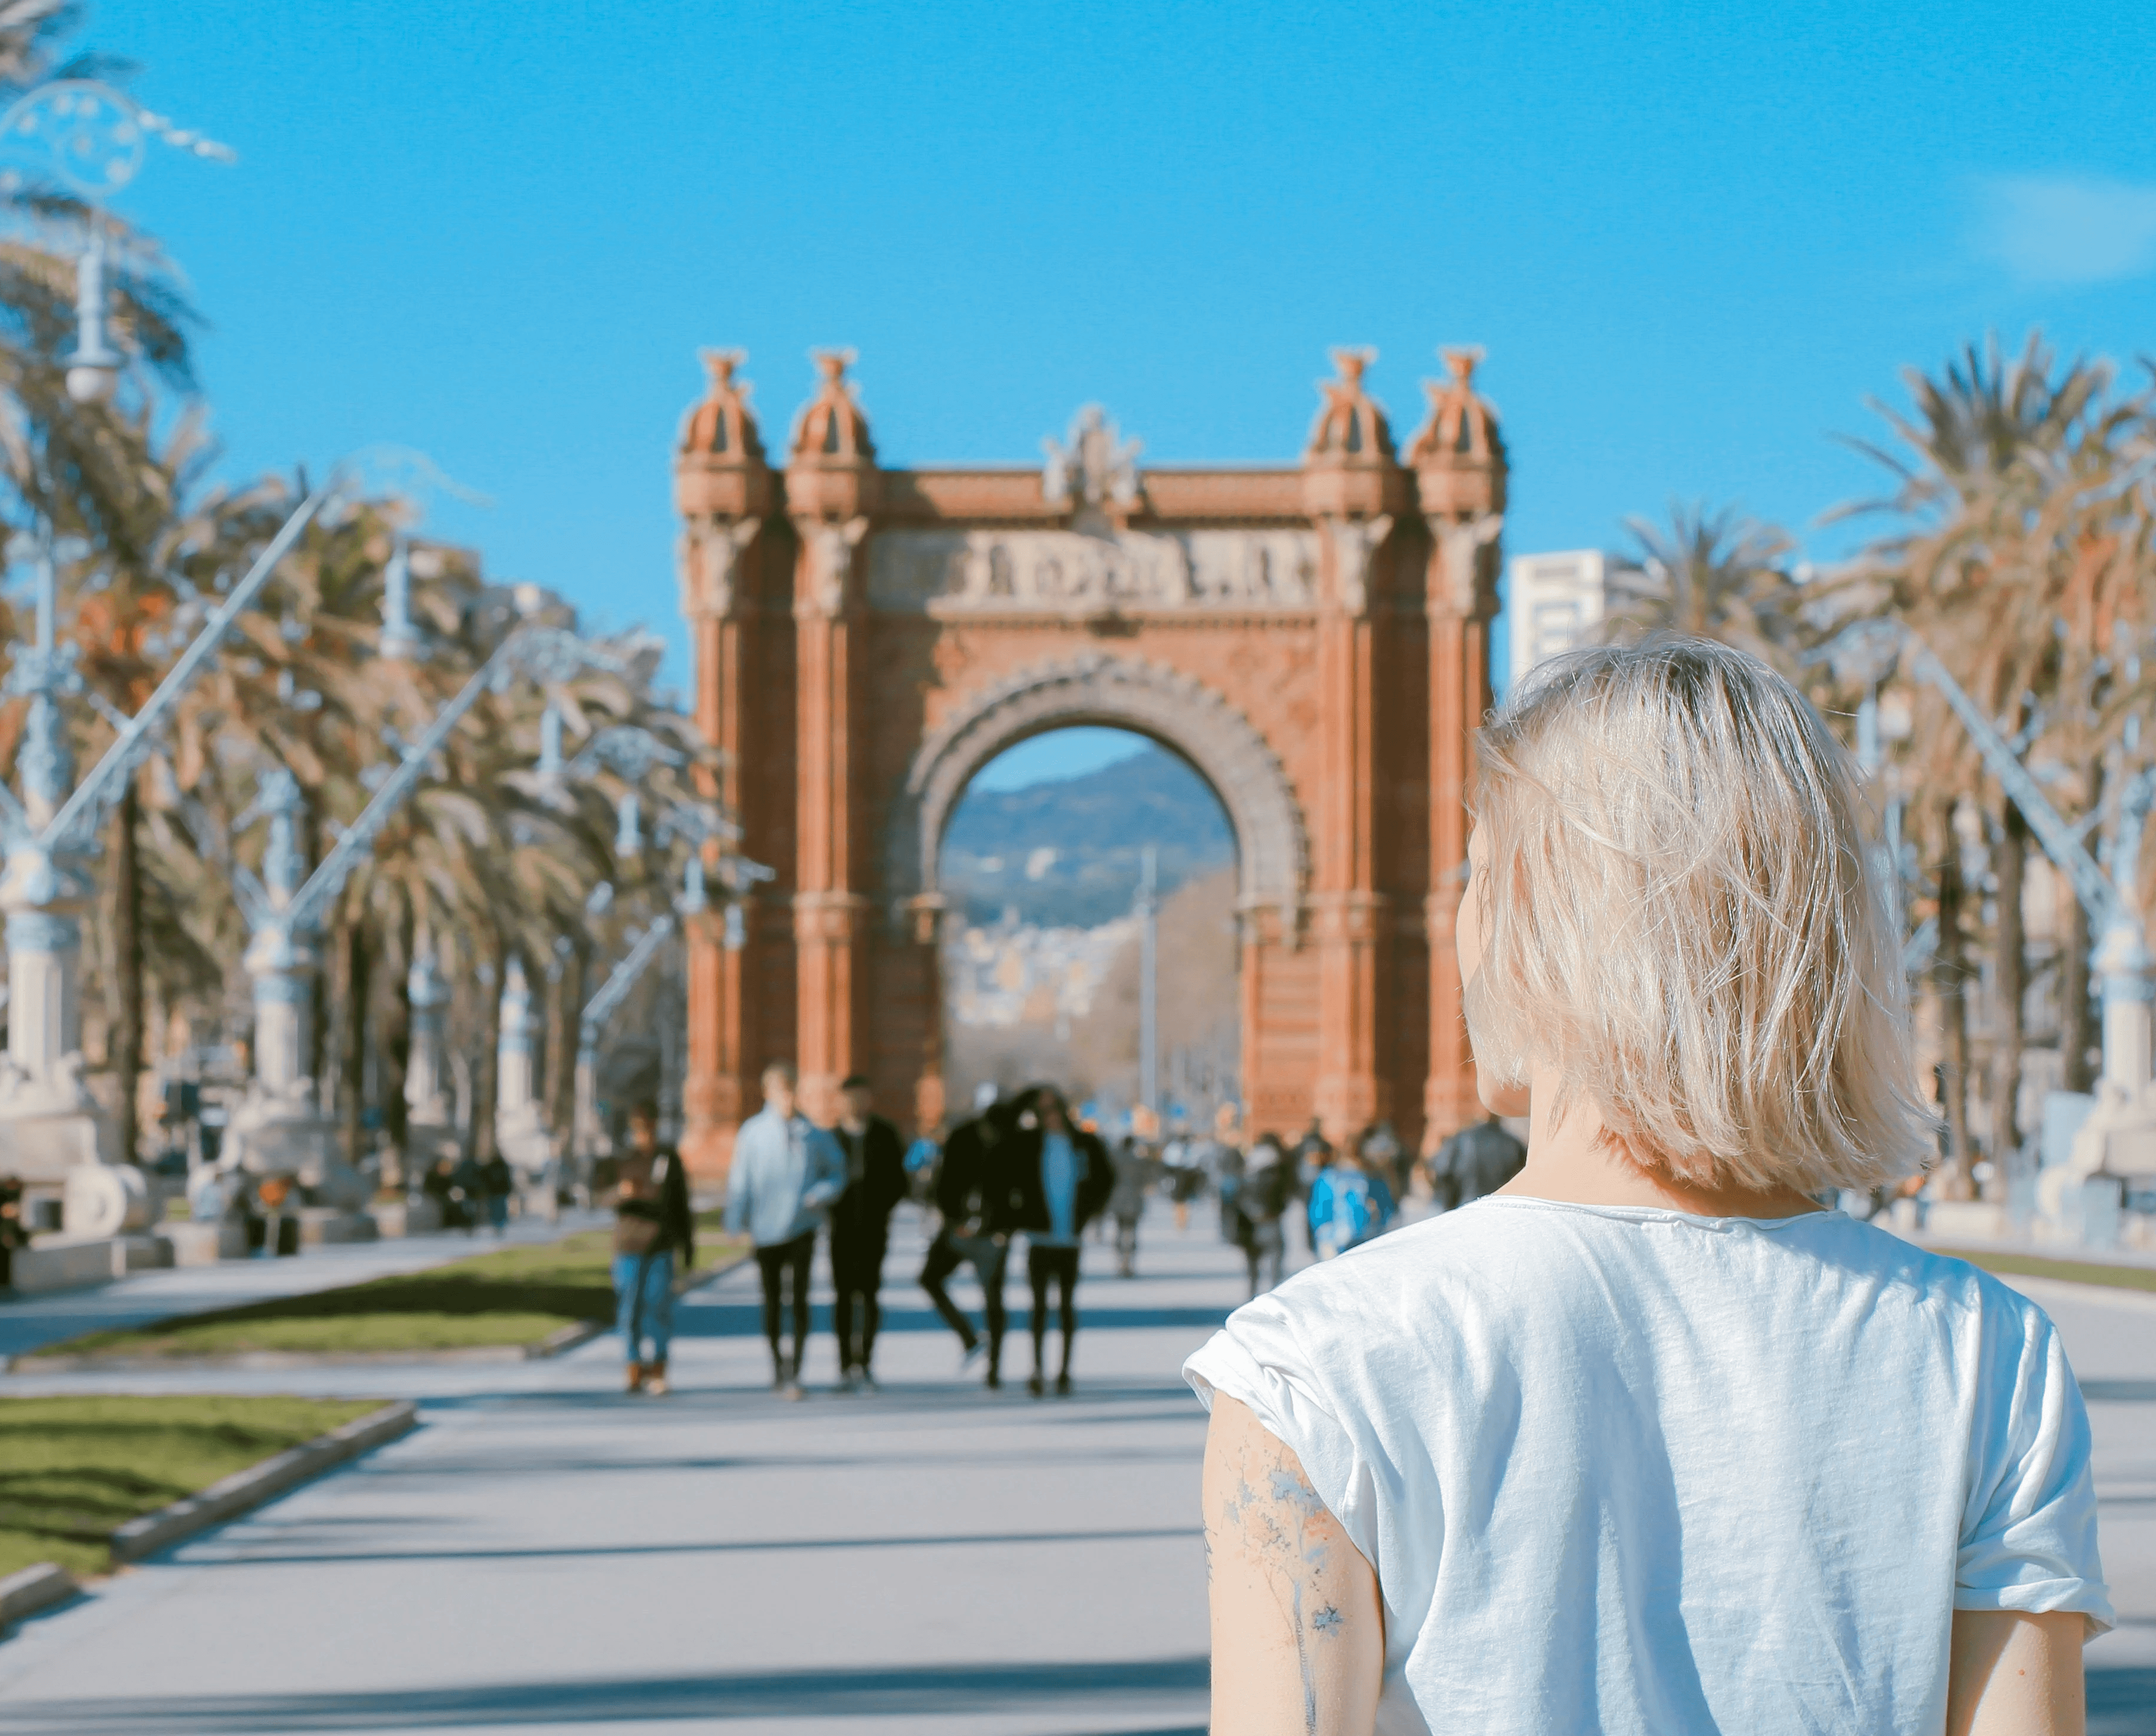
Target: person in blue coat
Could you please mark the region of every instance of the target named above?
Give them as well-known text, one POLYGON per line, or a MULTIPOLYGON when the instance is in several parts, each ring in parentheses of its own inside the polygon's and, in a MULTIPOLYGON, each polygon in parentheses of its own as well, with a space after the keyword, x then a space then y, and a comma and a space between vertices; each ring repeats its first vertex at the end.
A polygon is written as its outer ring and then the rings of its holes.
POLYGON ((801 1397, 799 1378, 810 1325, 809 1281, 817 1232, 826 1209, 848 1185, 845 1155, 832 1134, 809 1121, 798 1108, 798 1073, 790 1062, 768 1065, 762 1077, 764 1108, 743 1123, 738 1133, 728 1179, 727 1226, 732 1232, 749 1234, 762 1280, 764 1330, 774 1361, 773 1386, 790 1400, 801 1397), (783 1349, 782 1329, 789 1299, 793 1331, 791 1354, 783 1349))
POLYGON ((1383 1232, 1395 1213, 1392 1193, 1382 1177, 1373 1172, 1358 1150, 1349 1148, 1338 1151, 1317 1176, 1311 1191, 1308 1214, 1312 1247, 1318 1260, 1327 1260, 1383 1232))

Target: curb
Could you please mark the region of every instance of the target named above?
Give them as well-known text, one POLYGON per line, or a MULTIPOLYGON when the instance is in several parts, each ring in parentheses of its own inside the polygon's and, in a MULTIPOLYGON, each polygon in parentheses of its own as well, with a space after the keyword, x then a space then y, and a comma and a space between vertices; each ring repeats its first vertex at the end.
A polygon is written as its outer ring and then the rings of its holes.
POLYGON ((110 1550, 116 1564, 133 1562, 223 1523, 351 1459, 407 1433, 416 1426, 416 1404, 405 1401, 392 1404, 230 1476, 198 1493, 121 1525, 110 1534, 110 1550))
POLYGON ((81 1589, 72 1574, 53 1563, 35 1564, 0 1579, 0 1628, 74 1596, 81 1589))
MULTIPOLYGON (((0 1372, 23 1375, 101 1372, 146 1373, 221 1370, 261 1372, 332 1367, 480 1365, 505 1365, 556 1357, 614 1330, 613 1320, 570 1322, 538 1341, 523 1344, 488 1345, 408 1350, 301 1352, 266 1351, 194 1356, 110 1357, 88 1355, 43 1355, 33 1351, 0 1361, 0 1372)), ((746 1263, 753 1257, 747 1252, 708 1270, 688 1274, 690 1282, 676 1284, 677 1296, 705 1287, 746 1263)))

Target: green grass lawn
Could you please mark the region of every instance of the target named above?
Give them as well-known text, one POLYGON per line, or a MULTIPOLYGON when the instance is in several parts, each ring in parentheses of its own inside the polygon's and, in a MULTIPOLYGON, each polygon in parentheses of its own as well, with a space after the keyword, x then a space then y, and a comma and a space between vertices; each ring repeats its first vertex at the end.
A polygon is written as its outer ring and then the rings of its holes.
POLYGON ((2040 1278, 2156 1293, 2156 1268, 2115 1265, 1979 1248, 1940 1247, 1935 1251, 1952 1255, 1994 1273, 2040 1278))
POLYGON ((108 1535, 120 1524, 203 1489, 236 1472, 381 1407, 381 1400, 342 1401, 295 1397, 182 1396, 0 1398, 0 1577, 41 1562, 55 1562, 80 1575, 109 1571, 108 1535))
MULTIPOLYGON (((184 1357, 254 1353, 398 1352, 532 1344, 567 1325, 613 1319, 608 1232, 582 1232, 549 1245, 501 1247, 428 1271, 382 1278, 341 1288, 195 1314, 141 1327, 95 1333, 47 1347, 40 1354, 99 1357, 184 1357)), ((731 1257, 733 1244, 706 1238, 699 1248, 700 1267, 731 1257)))

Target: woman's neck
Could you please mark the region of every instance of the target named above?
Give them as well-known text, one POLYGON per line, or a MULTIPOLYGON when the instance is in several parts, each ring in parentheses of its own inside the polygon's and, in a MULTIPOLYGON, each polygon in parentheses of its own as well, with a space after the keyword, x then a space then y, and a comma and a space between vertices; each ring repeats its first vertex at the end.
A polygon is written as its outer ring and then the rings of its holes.
POLYGON ((1529 1085, 1529 1130, 1526 1162, 1521 1172, 1497 1191, 1503 1194, 1584 1204, 1657 1207, 1698 1216, 1769 1218, 1790 1216, 1819 1210, 1814 1200, 1784 1185, 1762 1191, 1740 1186, 1699 1187, 1627 1162, 1605 1136, 1606 1126, 1592 1101, 1576 1093, 1561 1119, 1553 1117, 1562 1080, 1553 1071, 1537 1068, 1529 1085))

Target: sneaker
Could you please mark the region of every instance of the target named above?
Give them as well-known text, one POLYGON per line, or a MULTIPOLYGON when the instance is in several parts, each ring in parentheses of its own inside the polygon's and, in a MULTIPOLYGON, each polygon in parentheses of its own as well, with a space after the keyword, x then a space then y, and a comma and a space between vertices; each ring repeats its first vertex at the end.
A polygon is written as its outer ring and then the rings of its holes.
POLYGON ((643 1390, 645 1383, 646 1373, 644 1366, 641 1362, 633 1361, 628 1364, 626 1372, 626 1392, 635 1393, 643 1390))
POLYGON ((879 1385, 868 1368, 863 1366, 855 1371, 857 1390, 865 1392, 873 1392, 880 1390, 879 1385))
POLYGON ((1072 1394, 1072 1385, 1071 1378, 1068 1373, 1060 1374, 1055 1383, 1055 1390, 1058 1396, 1067 1397, 1072 1394))
POLYGON ((846 1394, 854 1394, 860 1390, 860 1377, 855 1370, 850 1368, 842 1371, 838 1389, 846 1394))
POLYGON ((1037 1399, 1044 1395, 1045 1390, 1045 1384, 1041 1374, 1036 1373, 1028 1379, 1028 1390, 1030 1395, 1037 1399))
POLYGON ((963 1350, 960 1370, 962 1375, 969 1370, 985 1353, 985 1345, 981 1340, 976 1339, 967 1344, 963 1350))
POLYGON ((666 1365, 661 1362, 651 1365, 647 1373, 644 1383, 644 1390, 653 1396, 665 1396, 670 1390, 666 1374, 666 1365))
POLYGON ((804 1397, 803 1390, 798 1381, 789 1380, 782 1388, 781 1395, 787 1401, 799 1401, 804 1397))

